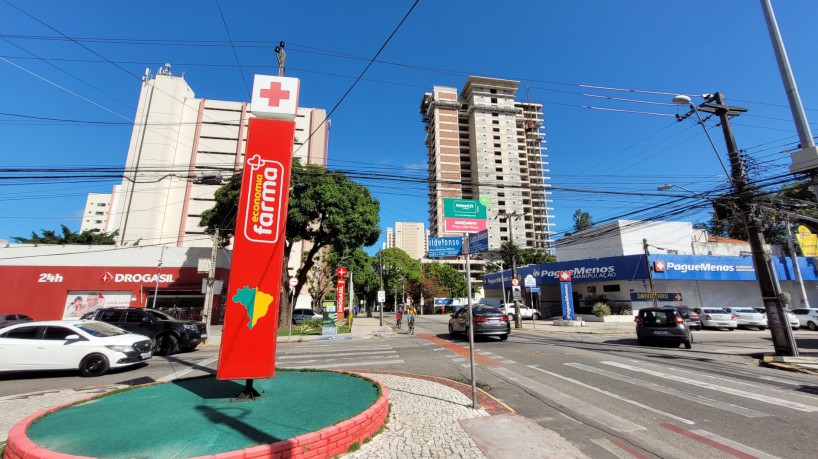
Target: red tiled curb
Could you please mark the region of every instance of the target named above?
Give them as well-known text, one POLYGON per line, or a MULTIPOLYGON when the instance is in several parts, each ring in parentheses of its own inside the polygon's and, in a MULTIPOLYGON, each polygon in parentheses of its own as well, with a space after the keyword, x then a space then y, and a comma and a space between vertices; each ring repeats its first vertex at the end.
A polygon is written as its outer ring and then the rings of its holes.
MULTIPOLYGON (((372 406, 350 419, 329 427, 293 438, 235 451, 200 457, 195 459, 296 459, 319 459, 333 457, 347 452, 354 443, 362 445, 366 439, 370 438, 385 424, 389 411, 389 390, 378 380, 371 378, 365 378, 380 386, 381 395, 372 406)), ((27 427, 37 419, 64 407, 78 403, 74 401, 38 412, 15 424, 9 433, 3 459, 90 459, 85 456, 75 456, 43 449, 32 442, 26 435, 27 427)), ((96 395, 80 400, 82 401, 97 397, 96 395)))

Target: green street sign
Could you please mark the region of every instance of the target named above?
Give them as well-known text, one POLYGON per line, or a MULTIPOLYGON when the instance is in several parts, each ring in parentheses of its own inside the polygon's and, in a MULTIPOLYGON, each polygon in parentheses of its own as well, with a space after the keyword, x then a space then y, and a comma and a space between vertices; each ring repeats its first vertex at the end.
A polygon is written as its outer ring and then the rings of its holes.
POLYGON ((449 198, 444 198, 444 217, 453 218, 462 218, 480 220, 485 220, 487 217, 487 207, 478 200, 472 200, 449 198))

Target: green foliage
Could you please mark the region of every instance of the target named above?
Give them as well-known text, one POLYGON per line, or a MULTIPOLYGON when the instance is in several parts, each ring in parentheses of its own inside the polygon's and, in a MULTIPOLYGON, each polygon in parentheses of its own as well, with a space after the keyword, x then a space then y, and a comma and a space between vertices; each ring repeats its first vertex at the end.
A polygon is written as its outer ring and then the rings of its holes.
POLYGON ((573 215, 574 224, 574 228, 575 232, 583 231, 590 228, 594 226, 592 219, 589 213, 581 211, 581 209, 577 209, 573 215))
POLYGON ((32 232, 30 238, 18 237, 11 237, 15 242, 27 244, 66 245, 115 245, 118 234, 118 230, 111 233, 104 233, 88 230, 78 233, 72 231, 64 225, 60 225, 62 234, 57 234, 57 231, 41 229, 42 235, 32 232))
POLYGON ((298 335, 312 335, 321 334, 322 330, 322 321, 319 319, 305 319, 302 323, 294 327, 293 328, 293 334, 298 335))
MULTIPOLYGON (((302 165, 294 158, 292 166, 283 269, 287 269, 293 245, 300 241, 311 241, 312 245, 302 260, 296 274, 299 282, 295 292, 295 298, 308 282, 309 274, 315 265, 320 251, 325 247, 332 247, 338 253, 347 253, 363 246, 369 246, 375 243, 380 235, 379 222, 379 201, 373 198, 367 188, 350 180, 345 174, 328 170, 318 165, 302 165)), ((211 235, 218 226, 223 245, 228 243, 234 231, 241 181, 241 177, 236 175, 215 193, 216 203, 212 209, 203 212, 200 223, 211 235)), ((280 326, 290 323, 290 303, 289 288, 286 284, 289 275, 282 276, 282 289, 280 326)))
POLYGON ((380 251, 378 255, 380 257, 378 270, 382 269, 384 288, 387 298, 387 303, 394 303, 396 295, 399 299, 405 290, 408 293, 412 293, 415 298, 419 299, 420 292, 417 286, 421 284, 422 280, 420 262, 411 258, 407 253, 398 248, 388 248, 380 251))
POLYGON ((611 315, 611 308, 607 304, 599 302, 593 305, 592 310, 592 314, 598 317, 602 317, 611 315))
POLYGON ((612 315, 632 315, 632 311, 631 306, 625 303, 614 303, 609 305, 612 315))
MULTIPOLYGON (((535 249, 523 248, 510 241, 502 242, 499 250, 491 251, 489 256, 493 258, 503 260, 503 269, 510 269, 513 265, 512 261, 515 260, 518 267, 534 264, 542 264, 556 261, 556 257, 544 251, 535 249)), ((493 272, 499 270, 498 266, 491 263, 486 263, 486 272, 493 272)))
POLYGON ((355 442, 351 444, 347 452, 355 452, 359 450, 361 446, 358 442, 355 442))

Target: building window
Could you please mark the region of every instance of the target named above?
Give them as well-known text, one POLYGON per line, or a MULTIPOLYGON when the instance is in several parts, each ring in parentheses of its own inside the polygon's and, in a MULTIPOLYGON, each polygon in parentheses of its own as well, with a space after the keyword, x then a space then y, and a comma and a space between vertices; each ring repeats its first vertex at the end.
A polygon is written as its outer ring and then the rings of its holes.
POLYGON ((611 284, 613 285, 603 285, 603 292, 609 293, 612 292, 620 292, 620 285, 616 284, 611 284))
POLYGON ((108 204, 104 203, 97 203, 97 206, 100 207, 104 207, 108 204))
POLYGON ((496 98, 491 98, 491 103, 492 103, 496 104, 498 101, 498 99, 496 98))
POLYGON ((497 94, 497 90, 495 89, 490 89, 490 94, 497 94))

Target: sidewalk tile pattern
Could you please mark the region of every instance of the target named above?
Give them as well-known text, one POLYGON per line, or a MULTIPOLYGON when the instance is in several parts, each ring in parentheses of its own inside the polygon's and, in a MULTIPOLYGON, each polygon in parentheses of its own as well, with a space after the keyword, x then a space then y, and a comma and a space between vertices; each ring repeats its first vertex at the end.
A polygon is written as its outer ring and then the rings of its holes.
POLYGON ((458 390, 427 380, 384 374, 364 374, 382 382, 390 391, 390 400, 392 408, 385 430, 370 442, 363 445, 360 450, 345 457, 358 459, 375 458, 401 459, 418 458, 486 458, 481 450, 460 425, 459 420, 490 415, 484 409, 471 409, 471 399, 458 390))

